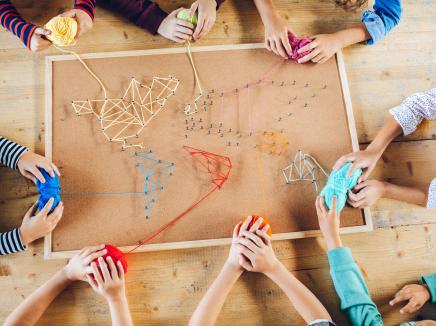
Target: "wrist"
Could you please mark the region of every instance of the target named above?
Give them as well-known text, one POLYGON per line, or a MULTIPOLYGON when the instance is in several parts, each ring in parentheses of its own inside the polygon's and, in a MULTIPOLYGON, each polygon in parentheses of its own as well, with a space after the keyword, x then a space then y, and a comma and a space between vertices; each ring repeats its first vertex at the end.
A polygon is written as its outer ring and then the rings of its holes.
POLYGON ((342 247, 344 247, 343 246, 339 233, 337 233, 331 236, 325 237, 326 241, 327 249, 328 251, 342 247))
POLYGON ((244 269, 238 264, 236 264, 232 262, 229 260, 227 260, 224 265, 223 267, 223 271, 228 273, 237 275, 237 274, 241 275, 243 273, 244 269))
POLYGON ((284 268, 284 266, 275 256, 273 262, 268 270, 264 271, 263 274, 268 277, 268 278, 273 279, 276 274, 280 272, 280 270, 284 268))
POLYGON ((124 292, 120 292, 120 293, 113 294, 106 297, 106 301, 107 300, 109 304, 117 305, 118 304, 127 304, 127 299, 124 292))
POLYGON ((23 227, 22 224, 19 228, 19 234, 21 241, 21 242, 24 246, 28 246, 32 241, 27 233, 27 231, 23 227))

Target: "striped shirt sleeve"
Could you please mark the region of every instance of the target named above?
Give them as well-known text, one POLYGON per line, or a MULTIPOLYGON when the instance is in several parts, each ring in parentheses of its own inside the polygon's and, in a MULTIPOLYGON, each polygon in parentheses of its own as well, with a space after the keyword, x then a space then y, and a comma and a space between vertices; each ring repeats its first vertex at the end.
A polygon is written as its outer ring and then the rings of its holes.
POLYGON ((83 10, 85 12, 94 20, 96 1, 97 0, 75 0, 74 4, 74 8, 77 9, 83 10))
POLYGON ((16 228, 8 232, 0 233, 0 255, 5 255, 23 251, 27 249, 27 247, 23 245, 20 236, 19 230, 20 229, 16 228))
POLYGON ((0 23, 4 28, 8 30, 16 36, 30 49, 30 40, 36 28, 36 26, 30 23, 28 23, 23 19, 15 8, 9 0, 0 0, 0 23))
POLYGON ((0 136, 0 163, 9 167, 13 169, 17 169, 17 164, 22 154, 28 150, 27 148, 20 145, 5 138, 0 136))

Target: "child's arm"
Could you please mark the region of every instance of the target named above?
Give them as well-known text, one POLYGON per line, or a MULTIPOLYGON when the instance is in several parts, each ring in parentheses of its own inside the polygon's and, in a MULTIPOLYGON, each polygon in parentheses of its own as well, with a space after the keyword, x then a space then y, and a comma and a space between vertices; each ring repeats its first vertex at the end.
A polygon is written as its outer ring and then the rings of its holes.
MULTIPOLYGON (((232 242, 228 258, 219 274, 195 310, 190 320, 189 325, 192 326, 203 326, 214 325, 227 297, 233 286, 243 272, 243 268, 239 265, 239 260, 241 257, 241 250, 242 246, 238 243, 238 238, 241 232, 248 230, 249 224, 253 218, 249 216, 239 228, 239 224, 235 226, 233 231, 232 242)), ((261 224, 262 220, 258 219, 250 229, 255 230, 261 224)))
POLYGON ((270 238, 266 232, 266 228, 260 230, 256 230, 255 233, 246 231, 242 232, 242 237, 237 240, 243 246, 242 253, 245 259, 239 261, 245 270, 263 273, 279 286, 285 293, 297 311, 308 324, 317 320, 331 321, 331 317, 323 305, 309 289, 287 270, 283 264, 276 258, 272 247, 270 238))
POLYGON ((289 41, 288 34, 293 33, 291 29, 287 24, 277 13, 273 5, 272 0, 253 0, 261 17, 263 23, 265 27, 265 45, 268 50, 273 52, 278 55, 286 59, 292 54, 292 49, 289 41))
POLYGON ((356 193, 349 191, 347 203, 351 206, 357 208, 367 207, 372 205, 380 198, 387 198, 410 203, 417 205, 424 206, 426 205, 427 194, 425 190, 417 188, 402 186, 376 180, 367 180, 360 183, 353 189, 356 193))
POLYGON ((194 40, 198 40, 209 32, 213 26, 216 20, 216 13, 219 6, 224 0, 197 0, 191 5, 190 12, 190 17, 196 12, 198 12, 198 20, 193 36, 194 40))
POLYGON ((323 197, 318 197, 316 201, 316 207, 320 228, 326 242, 328 250, 328 258, 330 266, 330 274, 332 278, 335 289, 340 299, 341 304, 341 308, 347 315, 352 325, 360 326, 373 325, 383 325, 381 315, 373 301, 371 300, 368 289, 360 271, 353 259, 351 252, 348 248, 343 247, 339 232, 339 226, 340 224, 339 215, 336 211, 336 198, 333 196, 332 207, 328 212, 323 197))
POLYGON ((73 8, 61 14, 60 16, 65 17, 70 17, 76 19, 78 24, 78 28, 76 36, 76 39, 80 37, 87 32, 92 29, 95 15, 96 0, 75 0, 73 8))
POLYGON ((340 49, 353 44, 366 41, 366 44, 373 44, 380 41, 399 23, 402 12, 401 0, 376 0, 373 11, 369 10, 365 11, 362 16, 362 23, 354 27, 342 30, 332 34, 321 34, 311 37, 314 41, 299 50, 300 53, 313 49, 313 51, 298 61, 302 63, 312 60, 313 62, 322 63, 326 61, 340 49))
POLYGON ((133 325, 125 292, 125 279, 123 267, 121 261, 118 261, 116 265, 110 256, 104 260, 103 257, 98 258, 98 266, 94 261, 91 264, 93 279, 87 273, 86 277, 89 284, 90 284, 94 291, 103 296, 107 301, 109 305, 112 321, 112 325, 117 326, 129 326, 133 325))
POLYGON ((4 324, 5 326, 20 325, 34 325, 41 317, 53 300, 72 282, 76 280, 83 280, 85 274, 90 272, 88 265, 89 265, 92 260, 105 254, 106 250, 101 250, 105 246, 97 246, 85 248, 78 254, 71 259, 69 263, 45 283, 23 301, 7 318, 4 324))

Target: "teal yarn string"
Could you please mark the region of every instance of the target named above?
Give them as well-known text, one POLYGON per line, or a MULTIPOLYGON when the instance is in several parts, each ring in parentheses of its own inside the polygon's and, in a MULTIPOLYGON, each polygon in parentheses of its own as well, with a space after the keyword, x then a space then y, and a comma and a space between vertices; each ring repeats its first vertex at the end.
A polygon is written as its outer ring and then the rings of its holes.
POLYGON ((42 210, 49 200, 53 197, 54 201, 49 213, 52 213, 57 206, 61 199, 60 194, 60 185, 58 176, 55 173, 55 177, 53 179, 43 168, 38 168, 46 180, 44 184, 37 179, 37 188, 40 195, 38 202, 38 210, 42 210))
POLYGON ((347 163, 338 170, 332 172, 329 177, 327 183, 320 193, 320 195, 324 197, 326 205, 330 210, 333 196, 336 196, 337 199, 336 204, 336 209, 339 213, 344 207, 346 203, 348 196, 348 190, 352 189, 356 186, 358 179, 362 173, 362 169, 356 169, 350 177, 347 177, 346 174, 350 167, 351 167, 351 163, 347 163))

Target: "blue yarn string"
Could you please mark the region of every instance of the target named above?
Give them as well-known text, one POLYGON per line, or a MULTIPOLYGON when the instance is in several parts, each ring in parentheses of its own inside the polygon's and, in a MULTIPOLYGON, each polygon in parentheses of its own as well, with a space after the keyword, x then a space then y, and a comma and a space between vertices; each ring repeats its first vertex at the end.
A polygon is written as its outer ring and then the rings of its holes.
POLYGON ((333 196, 336 196, 336 209, 339 213, 344 207, 346 203, 348 196, 348 190, 352 189, 356 186, 358 179, 362 173, 362 169, 356 169, 350 177, 346 177, 346 174, 352 164, 351 163, 347 163, 338 170, 332 172, 329 177, 327 183, 320 193, 321 196, 324 196, 326 206, 327 206, 330 210, 333 196))
POLYGON ((47 203, 51 198, 55 198, 53 204, 50 210, 51 214, 61 200, 60 193, 60 188, 61 190, 59 179, 55 173, 55 177, 51 177, 44 169, 40 168, 39 169, 45 179, 45 183, 40 182, 37 178, 37 188, 40 195, 38 202, 38 210, 42 210, 47 203))

